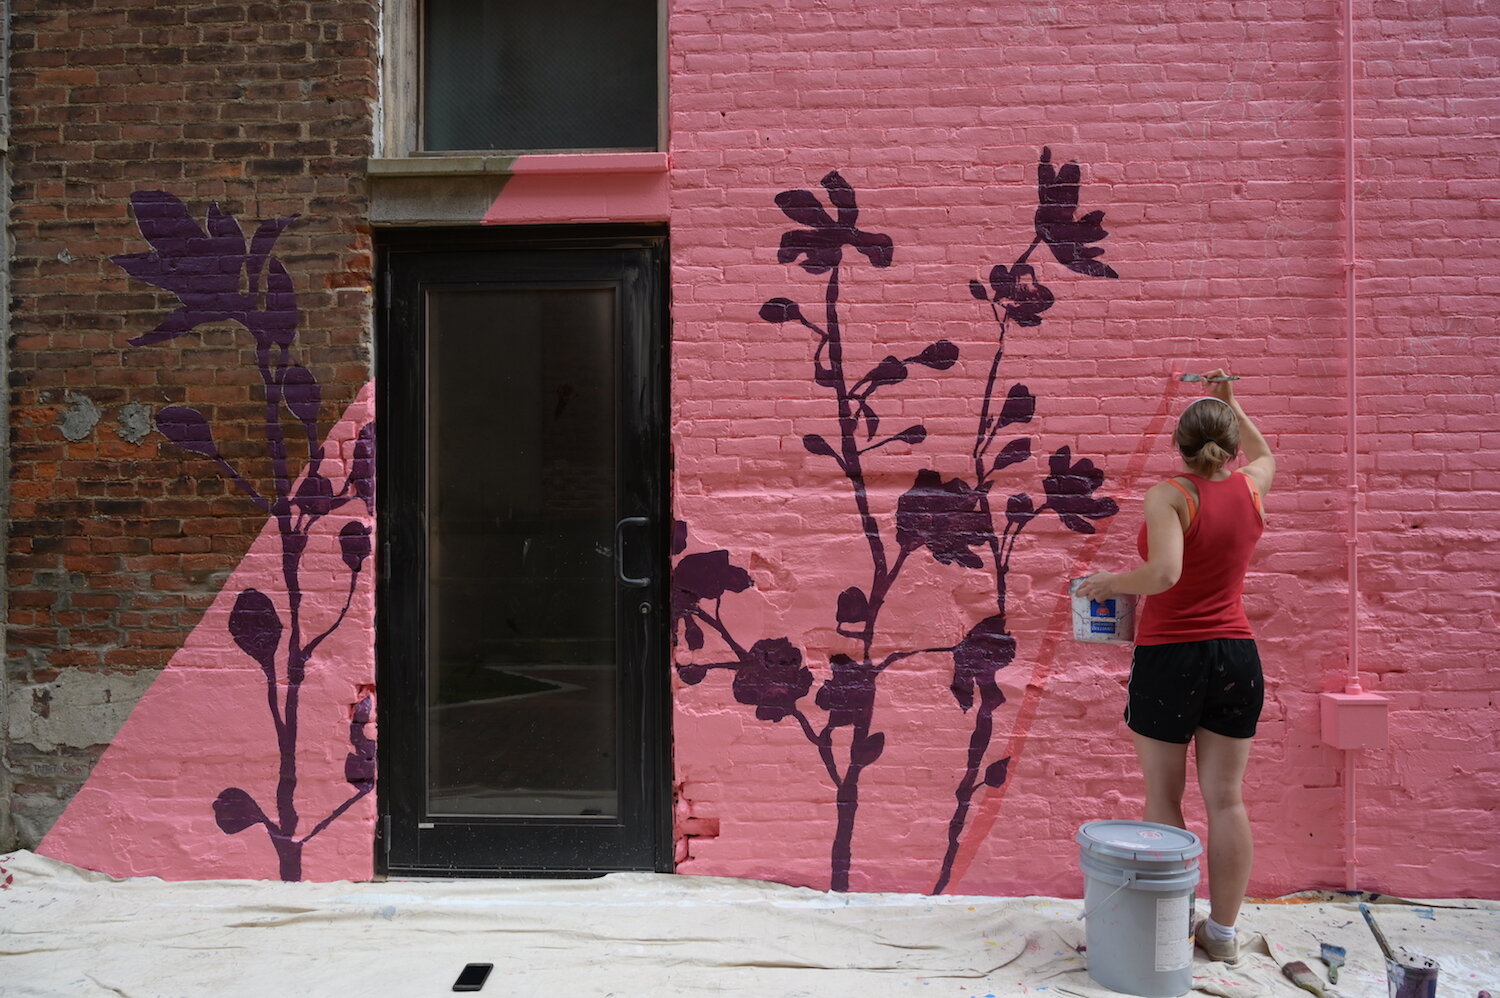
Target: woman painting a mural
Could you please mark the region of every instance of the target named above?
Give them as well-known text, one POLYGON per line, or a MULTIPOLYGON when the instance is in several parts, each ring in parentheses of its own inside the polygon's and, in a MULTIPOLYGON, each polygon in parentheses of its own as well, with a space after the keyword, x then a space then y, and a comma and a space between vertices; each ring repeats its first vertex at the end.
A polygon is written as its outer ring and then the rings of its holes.
POLYGON ((1173 434, 1187 473, 1156 485, 1146 493, 1139 549, 1145 563, 1123 575, 1099 571, 1082 582, 1077 593, 1097 601, 1122 593, 1147 596, 1138 620, 1126 715, 1147 786, 1143 820, 1185 828, 1182 806, 1188 745, 1195 742, 1198 780, 1207 812, 1211 914, 1195 926, 1196 945, 1214 960, 1233 962, 1239 957, 1235 923, 1249 879, 1254 845, 1240 790, 1265 691, 1257 648, 1241 602, 1244 576, 1263 527, 1262 499, 1272 485, 1276 463, 1269 446, 1235 398, 1230 377, 1220 368, 1205 377, 1213 394, 1188 404, 1173 434), (1226 465, 1242 451, 1248 463, 1232 473, 1226 465))

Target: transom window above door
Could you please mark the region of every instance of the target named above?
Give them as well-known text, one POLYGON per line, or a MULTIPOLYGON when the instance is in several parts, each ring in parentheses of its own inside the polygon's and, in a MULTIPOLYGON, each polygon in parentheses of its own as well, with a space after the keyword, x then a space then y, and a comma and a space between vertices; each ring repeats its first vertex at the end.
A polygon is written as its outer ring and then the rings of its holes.
POLYGON ((393 0, 386 4, 385 156, 588 152, 655 151, 661 147, 662 61, 660 0, 393 0))

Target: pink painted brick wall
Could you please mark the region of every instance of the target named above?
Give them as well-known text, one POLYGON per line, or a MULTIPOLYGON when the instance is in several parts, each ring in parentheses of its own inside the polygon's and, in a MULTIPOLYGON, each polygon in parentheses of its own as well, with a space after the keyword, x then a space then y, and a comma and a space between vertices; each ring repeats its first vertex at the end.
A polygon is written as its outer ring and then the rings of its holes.
MULTIPOLYGON (((976 796, 950 890, 1078 894, 1073 831, 1088 818, 1138 816, 1141 785, 1120 717, 1129 651, 1060 639, 1062 591, 1070 574, 1131 565, 1143 490, 1175 468, 1159 414, 1176 409, 1170 372, 1224 364, 1243 376, 1241 394, 1278 451, 1281 470, 1245 599, 1260 636, 1270 690, 1246 792, 1259 843, 1252 893, 1344 886, 1344 757, 1320 742, 1317 693, 1342 688, 1347 665, 1345 340, 1343 270, 1341 27, 1335 4, 1303 2, 1089 4, 676 0, 669 19, 675 514, 689 525, 689 553, 725 548, 755 586, 722 599, 723 619, 742 642, 788 635, 815 676, 807 713, 833 653, 855 651, 833 628, 836 594, 871 573, 849 486, 830 461, 803 450, 804 433, 837 434, 831 393, 812 384, 813 334, 760 320, 762 302, 786 296, 820 319, 824 279, 776 260, 781 234, 796 227, 772 200, 838 169, 858 193, 859 226, 894 239, 893 265, 880 270, 846 247, 840 298, 846 361, 857 372, 945 337, 961 348, 959 364, 881 390, 887 432, 920 421, 930 436, 867 456, 871 507, 890 545, 895 504, 920 468, 964 476, 996 327, 966 287, 1031 241, 1039 150, 1082 165, 1081 211, 1103 209, 1112 281, 1073 275, 1039 252, 1031 260, 1057 300, 1038 327, 1009 329, 1001 386, 1021 381, 1038 397, 1033 461, 1010 470, 1035 491, 1047 455, 1063 444, 1098 463, 1122 511, 1092 539, 1040 520, 1019 539, 1010 580, 1010 624, 1018 642, 989 758, 1012 755, 1004 787, 976 796)), ((1361 473, 1359 655, 1364 686, 1391 697, 1389 748, 1362 752, 1357 770, 1360 887, 1418 897, 1500 893, 1495 544, 1500 537, 1500 426, 1494 310, 1499 186, 1500 19, 1475 0, 1410 4, 1356 2, 1361 473)), ((770 723, 734 699, 729 672, 711 669, 701 683, 675 687, 681 871, 828 885, 835 810, 833 782, 793 717, 770 723)), ((904 658, 880 676, 873 720, 886 745, 862 781, 849 882, 854 889, 930 890, 942 856, 972 720, 948 692, 952 660, 937 653, 904 658)), ((876 653, 953 644, 992 607, 989 572, 937 564, 924 549, 913 554, 884 612, 876 653)), ((678 645, 677 663, 726 661, 724 642, 710 633, 701 651, 678 645)))

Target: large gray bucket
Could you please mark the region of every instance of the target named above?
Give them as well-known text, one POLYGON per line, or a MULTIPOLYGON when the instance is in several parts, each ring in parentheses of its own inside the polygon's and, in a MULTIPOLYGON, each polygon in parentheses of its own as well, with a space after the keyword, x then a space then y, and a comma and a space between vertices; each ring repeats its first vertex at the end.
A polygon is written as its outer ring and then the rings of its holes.
POLYGON ((1189 991, 1192 984, 1192 949, 1191 926, 1194 892, 1200 877, 1197 858, 1204 850, 1195 834, 1172 826, 1136 821, 1095 821, 1084 824, 1075 837, 1080 846, 1080 864, 1085 877, 1086 952, 1088 973, 1095 982, 1114 991, 1151 998, 1175 998, 1189 991))

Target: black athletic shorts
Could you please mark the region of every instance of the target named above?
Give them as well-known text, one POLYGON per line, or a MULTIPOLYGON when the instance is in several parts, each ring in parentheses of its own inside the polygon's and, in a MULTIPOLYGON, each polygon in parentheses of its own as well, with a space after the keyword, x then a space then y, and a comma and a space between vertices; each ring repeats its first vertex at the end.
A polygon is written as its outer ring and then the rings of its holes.
POLYGON ((1257 645, 1253 639, 1217 639, 1135 647, 1125 719, 1129 728, 1147 738, 1186 745, 1199 727, 1227 737, 1253 738, 1263 703, 1264 685, 1257 645))

